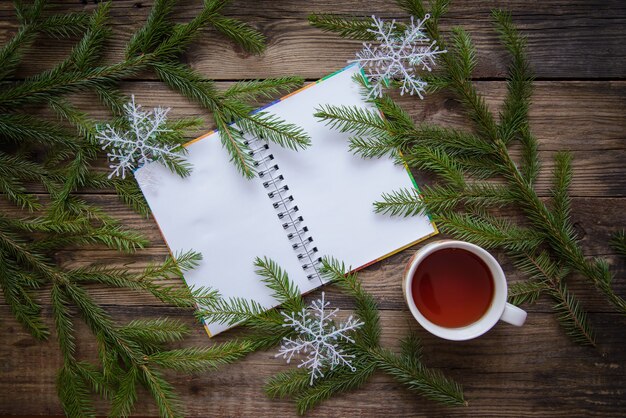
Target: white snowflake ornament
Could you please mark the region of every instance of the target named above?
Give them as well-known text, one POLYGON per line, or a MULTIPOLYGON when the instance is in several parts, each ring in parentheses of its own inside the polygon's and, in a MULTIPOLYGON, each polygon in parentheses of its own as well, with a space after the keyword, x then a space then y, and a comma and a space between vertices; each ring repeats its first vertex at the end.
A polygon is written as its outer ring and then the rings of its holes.
POLYGON ((171 132, 166 126, 167 114, 170 110, 159 107, 147 112, 143 110, 140 105, 136 105, 133 95, 131 101, 123 106, 129 122, 130 130, 120 133, 108 124, 103 127, 98 127, 96 137, 102 146, 102 149, 108 151, 107 155, 111 163, 109 167, 113 170, 108 177, 118 176, 125 178, 127 171, 132 171, 136 168, 148 162, 155 161, 164 161, 167 157, 179 158, 180 154, 173 151, 179 145, 164 145, 158 138, 159 134, 171 132))
POLYGON ((355 320, 351 315, 346 321, 336 326, 333 320, 339 310, 337 308, 327 313, 326 308, 331 304, 324 300, 324 293, 322 292, 321 298, 311 304, 309 308, 305 308, 300 313, 282 314, 285 318, 284 327, 292 327, 299 335, 294 339, 285 337, 278 352, 275 357, 283 356, 289 364, 294 356, 303 353, 307 355, 298 366, 310 369, 310 384, 312 385, 315 379, 324 376, 323 369, 329 366, 331 370, 338 365, 348 366, 353 372, 357 369, 350 363, 354 356, 346 353, 338 345, 338 341, 355 342, 347 333, 361 327, 365 323, 355 320))
POLYGON ((349 62, 358 62, 368 76, 371 88, 370 97, 380 97, 384 88, 389 87, 390 80, 395 79, 402 82, 400 90, 401 96, 406 93, 415 94, 422 98, 427 83, 420 78, 416 71, 418 69, 430 71, 435 64, 436 55, 447 52, 443 50, 439 50, 434 41, 430 40, 423 30, 423 25, 431 17, 427 14, 423 20, 416 20, 412 17, 404 32, 399 35, 395 20, 388 24, 375 16, 372 16, 372 28, 367 30, 375 35, 379 45, 374 46, 370 43, 363 43, 363 49, 356 54, 357 59, 349 62))

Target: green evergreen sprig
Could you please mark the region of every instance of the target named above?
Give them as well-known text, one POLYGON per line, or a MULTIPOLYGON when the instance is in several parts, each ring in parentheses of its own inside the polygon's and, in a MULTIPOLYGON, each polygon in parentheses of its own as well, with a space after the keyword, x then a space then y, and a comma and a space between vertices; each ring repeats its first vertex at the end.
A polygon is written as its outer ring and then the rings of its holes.
MULTIPOLYGON (((49 294, 53 324, 64 361, 57 378, 58 394, 66 416, 94 416, 93 393, 111 402, 111 416, 131 415, 140 384, 150 393, 163 416, 183 416, 183 408, 162 371, 194 372, 216 368, 264 345, 259 339, 256 346, 244 341, 206 347, 169 349, 167 344, 182 340, 190 331, 185 325, 167 318, 137 320, 119 325, 86 289, 93 284, 145 293, 164 303, 189 310, 217 300, 217 293, 205 288, 189 289, 182 284, 173 286, 170 279, 198 263, 197 253, 179 254, 136 275, 124 269, 92 264, 76 268, 61 265, 55 258, 56 252, 98 246, 129 254, 148 246, 146 238, 122 225, 99 206, 87 202, 76 193, 84 189, 114 189, 124 203, 145 216, 150 211, 134 179, 110 178, 93 168, 102 151, 95 137, 100 122, 77 107, 72 100, 74 94, 90 95, 111 112, 110 126, 124 128, 124 105, 129 101, 119 86, 122 80, 152 71, 161 81, 213 114, 222 139, 239 171, 248 177, 255 175, 241 131, 250 132, 291 149, 307 147, 309 139, 301 129, 263 113, 249 115, 256 101, 301 86, 302 78, 290 77, 236 83, 225 91, 219 91, 213 82, 181 62, 181 56, 206 27, 211 27, 253 54, 264 51, 264 36, 247 24, 224 15, 227 0, 203 0, 196 15, 186 22, 174 21, 175 0, 155 0, 146 22, 129 38, 123 58, 112 63, 102 60, 111 32, 108 21, 113 2, 101 2, 92 13, 49 14, 46 0, 14 1, 19 26, 13 37, 0 47, 0 195, 14 206, 0 217, 0 290, 13 315, 36 339, 47 339, 51 333, 42 316, 41 296, 49 294), (74 40, 74 48, 51 68, 24 78, 17 72, 26 52, 41 36, 74 40), (76 347, 75 322, 84 320, 97 342, 99 362, 80 361, 76 347), (30 111, 43 108, 53 113, 54 120, 30 111), (230 122, 243 119, 236 129, 230 122)), ((160 141, 173 146, 183 144, 188 130, 198 127, 198 119, 169 120, 160 141)), ((186 167, 171 160, 170 168, 184 176, 186 167)))
MULTIPOLYGON (((594 336, 582 306, 566 286, 567 278, 574 273, 580 274, 601 291, 618 311, 626 314, 626 301, 612 290, 613 276, 605 259, 585 257, 571 222, 571 204, 568 190, 572 179, 571 155, 565 152, 556 153, 550 203, 538 197, 534 184, 540 169, 537 140, 531 133, 528 117, 533 77, 525 52, 525 39, 517 32, 509 13, 499 10, 492 11, 494 26, 511 57, 507 79, 507 91, 502 110, 496 115, 490 111, 471 79, 476 63, 476 52, 469 34, 461 28, 453 28, 448 39, 444 39, 438 28, 438 22, 448 8, 448 0, 434 0, 429 11, 421 0, 400 0, 399 5, 411 15, 421 19, 428 13, 432 16, 425 24, 427 35, 449 53, 440 55, 440 70, 429 79, 433 90, 448 90, 461 103, 474 128, 471 132, 414 121, 388 96, 372 100, 384 115, 348 107, 321 106, 315 116, 334 128, 351 133, 350 148, 355 154, 370 158, 390 155, 410 167, 434 174, 439 183, 422 187, 421 191, 404 189, 383 194, 381 201, 374 204, 376 211, 396 216, 411 216, 427 212, 443 232, 488 248, 502 248, 529 279, 525 282, 511 284, 510 299, 514 304, 533 302, 543 293, 552 297, 557 318, 569 336, 576 342, 595 346, 594 336), (526 220, 517 225, 497 211, 502 208, 517 209, 526 220), (514 161, 507 148, 514 142, 521 144, 522 154, 519 162, 514 161)), ((315 26, 351 39, 370 40, 366 19, 326 16, 311 16, 310 22, 315 26)), ((612 241, 618 251, 623 240, 619 235, 612 241)), ((358 80, 366 87, 366 80, 358 80)))
MULTIPOLYGON (((381 328, 378 308, 374 297, 363 289, 356 273, 349 273, 345 265, 332 258, 324 258, 321 272, 325 280, 331 281, 353 300, 355 314, 363 324, 353 335, 355 344, 346 343, 340 347, 353 356, 352 365, 357 368, 354 372, 346 367, 338 367, 324 371, 324 376, 315 380, 312 385, 308 370, 294 369, 273 376, 266 386, 266 394, 272 398, 290 398, 294 400, 299 414, 303 414, 325 400, 344 392, 359 388, 379 369, 428 399, 452 406, 466 405, 461 386, 438 371, 426 367, 421 358, 419 340, 411 333, 402 343, 403 349, 402 353, 394 353, 380 345, 381 328)), ((215 321, 240 325, 250 331, 239 342, 255 349, 267 349, 277 345, 286 337, 296 337, 296 330, 284 326, 284 318, 280 312, 300 312, 306 305, 297 286, 289 279, 287 275, 272 259, 258 257, 255 262, 258 274, 282 307, 267 311, 256 303, 239 298, 219 299, 198 311, 198 315, 210 322, 215 321)))
POLYGON ((621 257, 626 258, 626 230, 622 230, 613 234, 613 235, 610 241, 611 248, 618 253, 621 257))

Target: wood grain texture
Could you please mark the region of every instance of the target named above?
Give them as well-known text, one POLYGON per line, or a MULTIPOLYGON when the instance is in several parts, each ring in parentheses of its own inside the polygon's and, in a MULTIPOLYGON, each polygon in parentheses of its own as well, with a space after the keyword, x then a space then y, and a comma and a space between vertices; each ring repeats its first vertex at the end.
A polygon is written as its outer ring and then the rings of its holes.
MULTIPOLYGON (((378 373, 360 390, 329 400, 312 412, 310 416, 431 416, 435 415, 456 416, 582 416, 595 415, 620 416, 626 404, 623 394, 624 370, 622 346, 626 343, 625 333, 615 332, 615 322, 622 321, 613 314, 591 315, 606 353, 604 357, 592 349, 573 346, 562 333, 550 314, 532 312, 524 328, 516 329, 506 325, 498 325, 486 336, 469 342, 449 343, 418 330, 425 347, 425 361, 432 367, 440 369, 463 384, 469 407, 447 408, 423 399, 401 387, 386 375, 378 373)), ((171 374, 171 379, 180 391, 190 416, 293 416, 293 406, 289 401, 265 399, 262 389, 268 378, 288 367, 271 352, 258 352, 235 364, 227 366, 217 372, 189 376, 171 374)), ((53 383, 60 360, 54 343, 36 344, 19 326, 5 325, 7 333, 0 348, 3 378, 0 382, 1 395, 11 399, 3 405, 2 412, 12 414, 60 414, 53 383)), ((383 344, 397 348, 397 342, 413 325, 406 311, 383 310, 381 314, 384 329, 383 344)), ((120 321, 166 314, 192 324, 188 313, 149 306, 116 306, 113 311, 120 321)), ((87 358, 94 357, 95 346, 92 339, 87 337, 79 340, 79 352, 87 358)), ((137 410, 140 415, 156 415, 155 407, 142 392, 137 410)), ((187 344, 211 345, 199 328, 187 344)), ((81 325, 78 333, 86 336, 89 332, 81 325)), ((3 317, 9 313, 6 307, 0 307, 3 317)), ((221 342, 232 334, 215 339, 221 342)))
MULTIPOLYGON (((626 262, 615 255, 606 244, 611 233, 626 224, 626 34, 626 3, 620 0, 454 1, 443 31, 460 24, 469 30, 479 48, 478 87, 492 109, 497 110, 505 92, 506 57, 489 22, 489 10, 498 7, 508 9, 528 40, 531 63, 540 81, 536 81, 530 118, 534 134, 539 138, 544 172, 536 183, 541 196, 547 196, 553 153, 566 148, 574 154, 573 220, 587 256, 607 256, 616 275, 615 288, 620 295, 626 295, 626 262)), ((424 343, 426 364, 442 371, 462 383, 469 406, 464 408, 445 408, 406 390, 386 375, 378 373, 362 389, 328 400, 312 412, 310 416, 563 416, 624 416, 626 377, 626 318, 617 314, 589 284, 575 277, 570 287, 590 313, 590 319, 597 333, 598 350, 572 345, 552 315, 552 302, 545 298, 530 307, 527 325, 519 329, 501 323, 486 335, 470 342, 451 343, 431 336, 416 326, 403 302, 400 281, 402 272, 414 249, 406 250, 360 272, 365 288, 374 294, 381 309, 384 345, 395 349, 409 328, 416 329, 424 343)), ((225 88, 234 80, 294 74, 313 80, 344 66, 358 48, 360 43, 342 40, 307 25, 308 14, 328 12, 361 16, 403 17, 392 0, 322 0, 234 0, 226 14, 243 19, 267 34, 268 48, 264 56, 250 56, 209 31, 186 53, 186 61, 208 78, 218 80, 218 88, 225 88)), ((268 352, 259 352, 219 371, 190 376, 171 374, 190 416, 295 416, 293 404, 285 400, 268 400, 262 391, 267 378, 289 367, 268 352)), ((61 415, 55 387, 56 373, 61 361, 54 336, 46 343, 37 343, 14 321, 5 303, 0 301, 0 415, 61 415)), ((111 191, 84 190, 80 197, 99 205, 128 227, 138 230, 152 242, 150 247, 127 257, 101 247, 60 251, 54 257, 64 266, 73 267, 94 263, 123 266, 135 271, 163 259, 168 252, 152 219, 145 219, 126 208, 111 191)), ((238 329, 208 341, 203 330, 194 323, 191 313, 163 306, 150 297, 127 290, 112 290, 94 286, 88 290, 120 323, 143 317, 172 316, 195 328, 187 345, 209 345, 239 335, 238 329)), ((213 124, 204 111, 156 82, 148 72, 122 85, 145 106, 170 105, 174 116, 203 116, 208 130, 213 124)), ((125 40, 144 20, 153 1, 115 0, 112 6, 113 35, 107 60, 120 59, 125 40)), ((469 122, 460 116, 458 104, 448 96, 434 95, 423 101, 403 97, 400 101, 414 118, 470 130, 469 122)), ((41 40, 27 57, 18 78, 34 74, 58 61, 71 48, 72 42, 41 40)), ((0 1, 0 46, 17 28, 9 1, 0 1)), ((88 359, 95 356, 94 342, 86 327, 78 322, 79 355, 88 359)), ((55 11, 93 10, 94 4, 83 5, 77 0, 50 0, 55 11)), ((72 98, 82 109, 99 118, 107 117, 88 95, 72 98)), ((176 12, 181 21, 189 19, 197 11, 200 0, 182 0, 176 12)), ((147 394, 141 392, 136 414, 152 417, 158 413, 147 394)), ((350 300, 329 286, 328 297, 347 315, 352 307, 350 300)), ((511 282, 523 279, 503 254, 495 252, 511 282)), ((11 205, 0 199, 0 212, 16 214, 11 205)), ((49 302, 43 295, 44 316, 50 318, 49 302)), ((108 406, 100 401, 97 412, 106 414, 108 406)), ((515 217, 515 210, 504 209, 505 213, 515 217)), ((419 182, 429 181, 415 172, 419 182)), ((94 169, 105 169, 102 160, 94 169)))
MULTIPOLYGON (((489 11, 495 8, 503 8, 511 11, 523 34, 528 37, 529 54, 534 69, 540 78, 626 78, 626 50, 623 46, 626 40, 623 30, 626 20, 626 3, 620 0, 600 1, 585 1, 551 0, 529 4, 526 0, 503 1, 466 0, 453 2, 443 28, 446 35, 450 27, 460 25, 467 29, 474 39, 478 49, 480 63, 476 71, 478 77, 503 77, 506 73, 506 59, 489 19, 489 11)), ((267 35, 267 52, 261 56, 251 56, 229 42, 215 36, 209 29, 186 54, 186 61, 210 79, 228 80, 296 74, 312 79, 318 78, 327 73, 329 68, 340 68, 354 56, 360 42, 341 40, 308 25, 306 18, 310 13, 333 13, 366 17, 374 14, 388 18, 405 18, 393 1, 379 0, 365 2, 357 0, 337 2, 328 0, 296 1, 263 0, 252 3, 245 0, 236 0, 226 9, 227 15, 241 18, 267 35)), ((116 28, 109 50, 109 60, 120 59, 123 54, 123 48, 131 33, 145 21, 152 2, 144 0, 121 0, 113 2, 111 22, 116 28)), ((22 71, 23 76, 39 71, 57 61, 71 48, 70 43, 44 39, 40 41, 22 71)), ((0 43, 4 42, 17 28, 9 1, 0 2, 0 43)), ((199 9, 200 0, 183 0, 175 12, 182 21, 189 20, 199 9)), ((91 10, 94 6, 91 1, 85 7, 77 0, 56 0, 54 10, 91 10)), ((150 73, 140 77, 154 78, 150 73)))
MULTIPOLYGON (((566 149, 572 152, 575 175, 571 188, 572 195, 578 197, 623 196, 626 189, 626 178, 623 174, 623 157, 626 153, 626 81, 554 81, 536 83, 530 112, 531 126, 539 142, 543 160, 543 170, 537 181, 538 194, 546 196, 550 187, 550 175, 553 165, 552 156, 556 151, 566 149)), ((205 110, 169 89, 160 82, 125 82, 124 90, 135 95, 137 101, 145 106, 167 106, 172 108, 171 117, 200 117, 205 119, 205 125, 198 135, 214 127, 205 110)), ((465 129, 472 129, 461 115, 460 105, 450 96, 435 94, 421 101, 411 97, 396 97, 414 119, 465 129)), ((504 81, 482 81, 477 83, 479 91, 483 94, 489 107, 497 112, 506 93, 506 86, 504 81)), ((98 118, 106 119, 106 114, 90 94, 73 98, 76 105, 98 118)), ((93 167, 98 170, 108 171, 106 161, 102 160, 93 167)), ((225 89, 231 83, 217 83, 219 89, 225 89)), ((331 72, 337 68, 329 68, 327 72, 331 72)), ((513 155, 517 156, 518 152, 514 150, 513 155)))

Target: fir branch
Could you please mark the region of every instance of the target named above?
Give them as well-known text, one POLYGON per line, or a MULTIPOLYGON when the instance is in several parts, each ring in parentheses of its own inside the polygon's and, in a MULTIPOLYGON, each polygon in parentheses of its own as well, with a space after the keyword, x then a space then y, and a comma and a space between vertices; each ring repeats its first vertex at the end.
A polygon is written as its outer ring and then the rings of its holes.
POLYGON ((153 67, 157 75, 161 80, 171 88, 178 91, 186 97, 192 99, 208 109, 213 110, 219 106, 218 99, 219 95, 213 81, 206 80, 189 67, 185 65, 166 61, 155 64, 153 67))
MULTIPOLYGON (((451 48, 446 46, 446 42, 439 33, 438 21, 447 11, 449 0, 436 0, 431 5, 431 19, 426 21, 425 26, 428 36, 438 44, 441 49, 445 49, 450 53, 441 55, 441 60, 449 82, 448 87, 457 94, 457 98, 465 107, 470 118, 475 124, 477 131, 491 140, 497 139, 497 125, 484 100, 477 92, 470 79, 466 77, 468 68, 472 68, 473 48, 467 48, 467 43, 472 41, 466 33, 463 33, 463 39, 451 48)), ((428 12, 421 0, 398 0, 398 4, 411 15, 423 19, 428 12)))
POLYGON ((458 63, 457 67, 454 69, 459 72, 453 76, 462 79, 471 79, 472 75, 477 63, 476 55, 476 51, 469 34, 459 27, 454 27, 452 30, 452 43, 454 47, 453 52, 456 56, 458 63))
POLYGON ((364 158, 380 158, 385 156, 398 157, 398 151, 403 145, 401 141, 393 141, 397 138, 390 138, 385 134, 377 136, 364 137, 354 136, 349 138, 349 151, 364 158))
POLYGON ((103 176, 98 179, 92 178, 91 182, 87 182, 86 185, 93 184, 97 182, 104 187, 109 187, 111 184, 115 189, 116 193, 121 201, 138 213, 145 217, 149 216, 151 212, 144 195, 143 194, 134 179, 126 179, 116 178, 110 180, 103 176))
POLYGON ((570 272, 559 263, 554 261, 546 251, 535 252, 522 250, 523 251, 510 251, 509 254, 512 258, 515 265, 518 269, 528 277, 529 281, 535 281, 549 283, 555 285, 561 282, 567 275, 570 272))
POLYGON ((23 277, 27 274, 19 272, 18 266, 8 264, 4 253, 0 252, 0 286, 5 300, 16 320, 25 327, 32 336, 40 340, 48 338, 49 332, 41 316, 41 306, 33 299, 32 290, 23 284, 31 279, 23 277))
POLYGON ((108 16, 112 3, 103 3, 90 16, 87 29, 80 41, 72 50, 67 60, 72 63, 74 67, 80 70, 85 70, 90 66, 96 64, 101 58, 104 51, 105 41, 109 38, 111 31, 105 26, 108 20, 108 16))
POLYGON ((26 209, 32 212, 41 209, 41 206, 38 201, 37 197, 27 192, 26 189, 21 182, 8 178, 0 178, 0 191, 8 200, 13 202, 21 208, 26 209))
POLYGON ((465 171, 456 157, 448 154, 437 148, 432 148, 419 145, 415 145, 409 149, 407 153, 403 154, 402 158, 409 166, 437 174, 441 179, 445 181, 451 186, 461 189, 465 188, 465 171))
POLYGON ((399 151, 403 149, 410 138, 394 136, 392 126, 387 120, 382 118, 379 112, 359 107, 321 105, 314 115, 328 126, 343 132, 354 134, 350 139, 349 150, 355 154, 368 158, 379 158, 386 155, 397 156, 399 151))
POLYGON ((51 296, 52 311, 59 344, 65 362, 70 363, 75 362, 75 350, 76 346, 75 342, 73 321, 70 315, 69 300, 63 287, 60 284, 56 283, 52 285, 51 296))
POLYGON ((151 9, 145 24, 138 30, 133 35, 127 45, 125 52, 127 59, 141 53, 145 54, 150 52, 160 45, 164 38, 168 37, 173 32, 174 24, 168 18, 173 11, 176 5, 176 0, 156 0, 151 9))
POLYGON ((311 25, 327 32, 337 33, 342 38, 366 41, 372 41, 376 39, 375 35, 369 30, 372 26, 372 22, 371 19, 350 19, 342 16, 325 14, 312 14, 308 16, 308 20, 311 25))
POLYGON ((443 185, 423 186, 421 192, 415 189, 402 189, 387 193, 383 193, 381 201, 374 202, 375 212, 384 213, 394 216, 412 216, 422 213, 446 213, 452 210, 465 208, 475 210, 482 210, 510 205, 516 203, 508 190, 504 187, 488 183, 476 183, 467 185, 461 192, 454 187, 443 185))
POLYGON ((492 15, 496 29, 500 35, 500 39, 512 58, 507 79, 507 96, 504 102, 504 108, 500 115, 502 132, 502 136, 505 142, 509 141, 515 133, 528 126, 528 111, 532 89, 533 77, 525 54, 526 40, 518 33, 513 24, 511 14, 501 10, 493 10, 492 15))
POLYGON ((237 324, 258 318, 263 318, 267 308, 255 301, 242 298, 233 297, 228 299, 218 299, 207 305, 201 307, 197 312, 198 317, 209 322, 222 323, 228 325, 233 325, 237 324))
POLYGON ((503 248, 513 252, 516 251, 528 251, 533 250, 542 243, 544 237, 535 230, 514 225, 513 223, 505 219, 499 218, 485 214, 480 215, 474 214, 452 212, 447 214, 441 214, 432 215, 433 221, 439 224, 440 228, 443 232, 451 234, 459 239, 471 242, 487 249, 503 248))
POLYGON ((264 388, 265 393, 271 398, 284 398, 293 396, 300 392, 304 391, 310 387, 310 376, 307 370, 302 368, 297 368, 276 374, 269 379, 264 388))
MULTIPOLYGON (((167 60, 171 60, 184 52, 191 42, 198 37, 202 28, 207 26, 211 23, 211 19, 217 16, 220 10, 226 5, 227 1, 213 0, 208 0, 204 2, 203 7, 199 13, 186 23, 175 24, 170 34, 160 43, 154 48, 153 53, 167 60)), ((146 26, 150 25, 147 21, 146 26)))
POLYGON ((35 250, 48 251, 55 248, 64 247, 68 248, 85 245, 102 244, 109 248, 125 253, 133 253, 137 250, 146 247, 148 242, 143 236, 134 231, 125 229, 117 225, 110 225, 94 228, 88 225, 78 231, 69 233, 58 232, 54 235, 50 237, 42 239, 32 244, 31 248, 35 250))
POLYGON ((16 227, 9 219, 0 216, 0 247, 2 254, 10 260, 13 259, 15 264, 20 266, 23 271, 32 273, 44 279, 55 280, 57 272, 45 255, 40 253, 31 251, 24 238, 17 235, 11 227, 16 227))
POLYGON ((551 190, 552 200, 552 212, 554 215, 556 223, 561 225, 562 228, 572 228, 570 221, 571 204, 568 190, 570 186, 573 176, 571 164, 571 154, 564 152, 560 152, 555 155, 555 165, 553 173, 554 184, 551 190))
POLYGON ((255 101, 261 99, 270 99, 284 93, 300 87, 304 81, 301 77, 290 76, 290 77, 273 78, 261 80, 240 81, 233 84, 222 94, 225 99, 249 101, 255 101))
POLYGON ((28 206, 29 210, 36 210, 41 207, 36 203, 38 199, 33 195, 25 192, 23 182, 38 182, 48 189, 52 188, 53 181, 58 180, 58 176, 50 173, 46 169, 42 164, 30 160, 20 155, 11 155, 4 152, 0 151, 0 178, 6 180, 7 184, 13 184, 19 192, 25 194, 25 199, 31 202, 28 206))
POLYGON ((142 382, 154 399, 158 407, 160 416, 166 418, 182 416, 182 404, 179 399, 175 396, 173 388, 162 376, 160 372, 151 369, 144 365, 139 366, 140 378, 142 382))
POLYGON ((422 198, 428 211, 435 213, 444 212, 454 209, 463 209, 475 211, 481 211, 496 208, 501 208, 515 204, 515 200, 509 190, 503 186, 486 182, 476 182, 468 185, 461 192, 452 187, 442 185, 426 186, 422 188, 422 198))
POLYGON ((215 291, 204 287, 190 288, 181 284, 177 286, 160 283, 172 275, 181 276, 183 271, 192 267, 198 260, 199 254, 191 252, 177 256, 177 261, 170 257, 162 264, 158 266, 150 266, 139 276, 131 275, 122 270, 98 266, 75 269, 67 273, 74 283, 96 283, 113 287, 126 288, 146 291, 164 303, 183 308, 194 308, 197 304, 206 305, 214 303, 218 297, 215 291))
POLYGON ((310 138, 306 132, 295 124, 287 123, 276 116, 266 112, 258 112, 253 114, 243 117, 237 121, 237 125, 245 131, 250 133, 256 137, 276 143, 282 147, 294 150, 303 149, 307 147, 311 144, 310 138))
POLYGON ((368 363, 361 364, 354 362, 355 366, 357 370, 353 372, 346 368, 338 368, 327 373, 327 376, 321 381, 314 385, 299 391, 295 398, 297 412, 302 415, 322 402, 331 397, 360 387, 372 376, 376 369, 374 363, 368 363))
POLYGON ((245 341, 230 341, 225 343, 213 345, 209 347, 190 347, 166 351, 161 351, 147 357, 147 361, 164 368, 188 373, 192 373, 207 370, 214 370, 223 365, 232 363, 253 351, 251 342, 245 341))
POLYGON ((526 180, 530 183, 534 183, 540 169, 537 140, 530 132, 528 113, 533 88, 532 84, 534 79, 530 66, 525 54, 526 43, 525 38, 519 35, 512 22, 512 18, 509 13, 499 10, 494 10, 492 14, 502 41, 512 58, 507 79, 507 94, 503 106, 503 110, 500 114, 500 129, 503 140, 506 144, 517 135, 522 145, 522 159, 521 170, 526 180))
POLYGON ((445 152, 455 156, 463 156, 467 157, 488 159, 493 157, 495 149, 492 145, 484 141, 479 137, 471 133, 464 132, 453 128, 444 127, 423 123, 416 126, 410 126, 407 130, 411 140, 423 146, 431 148, 438 148, 445 152))
POLYGON ((382 133, 386 135, 389 129, 389 126, 378 111, 356 106, 345 106, 321 105, 314 114, 314 116, 324 122, 328 127, 339 130, 341 132, 347 132, 361 136, 375 136, 382 133))
POLYGON ((65 363, 58 373, 57 384, 58 395, 63 409, 68 416, 73 417, 95 416, 95 411, 89 396, 89 388, 71 364, 65 363))
POLYGON ((219 15, 217 15, 210 20, 211 25, 217 30, 232 40, 250 53, 261 54, 265 49, 265 36, 249 25, 236 19, 229 18, 219 15))
POLYGON ((401 348, 401 353, 402 357, 414 367, 418 367, 421 362, 422 358, 422 344, 416 332, 411 331, 405 338, 401 340, 400 344, 401 348))
POLYGON ((333 258, 326 257, 322 259, 322 267, 320 271, 322 275, 327 281, 331 281, 337 285, 352 297, 355 303, 355 313, 361 320, 363 324, 357 332, 356 336, 356 340, 367 347, 375 347, 379 345, 381 331, 380 318, 376 302, 370 294, 364 291, 359 280, 356 273, 349 273, 349 269, 341 262, 333 258))
POLYGON ((262 259, 257 257, 254 263, 256 270, 256 274, 262 278, 262 281, 268 288, 274 292, 272 296, 287 310, 293 312, 301 311, 305 306, 302 300, 300 291, 297 285, 290 280, 286 272, 280 268, 276 262, 266 257, 262 259))
POLYGON ((139 383, 139 369, 136 367, 130 367, 122 377, 119 382, 119 385, 114 395, 111 400, 111 405, 110 416, 127 416, 131 415, 133 407, 137 400, 137 387, 139 383))
MULTIPOLYGON (((387 122, 391 124, 398 134, 412 130, 414 126, 411 116, 401 107, 397 104, 387 95, 383 94, 382 97, 378 97, 372 100, 372 104, 373 102, 383 114, 387 122)), ((361 74, 357 74, 357 80, 361 81, 362 86, 367 87, 365 77, 361 74)))
POLYGON ((12 75, 20 61, 23 53, 34 41, 39 33, 43 33, 53 37, 66 37, 79 34, 86 27, 89 16, 83 13, 71 13, 60 15, 53 15, 44 19, 39 19, 43 8, 44 2, 39 2, 27 12, 21 6, 15 5, 16 12, 22 23, 17 32, 0 50, 0 80, 5 79, 12 75))
POLYGON ((220 112, 216 112, 214 116, 217 127, 220 132, 220 140, 231 156, 230 160, 244 177, 251 178, 256 174, 254 167, 254 160, 250 153, 250 149, 243 137, 243 131, 232 128, 224 115, 220 112))
POLYGON ((21 26, 16 33, 0 50, 0 80, 3 80, 11 76, 21 60, 22 54, 24 49, 33 42, 36 37, 36 29, 34 25, 29 25, 25 26, 21 26))
POLYGON ((158 347, 165 343, 181 341, 191 331, 188 327, 179 321, 168 318, 151 319, 134 320, 120 328, 119 331, 125 338, 138 342, 143 346, 158 347))
POLYGON ((114 390, 110 382, 105 379, 104 374, 91 363, 84 361, 74 363, 75 371, 91 389, 91 390, 105 399, 111 399, 114 390))
POLYGON ((72 149, 76 147, 72 137, 68 132, 60 128, 58 125, 47 122, 33 116, 21 114, 0 114, 0 135, 6 139, 17 144, 32 143, 41 143, 45 145, 57 146, 72 149))
POLYGON ((533 304, 547 289, 546 284, 542 282, 530 281, 525 281, 521 282, 516 282, 509 285, 508 290, 508 302, 518 306, 526 303, 533 304))
POLYGON ((624 229, 613 234, 609 243, 611 247, 616 253, 622 257, 626 258, 626 232, 624 229))
POLYGON ((565 284, 562 282, 559 286, 552 290, 551 294, 556 302, 554 309, 557 315, 558 320, 564 329, 567 335, 574 341, 580 344, 595 346, 595 337, 588 323, 587 315, 580 305, 578 301, 568 290, 565 284))
POLYGON ((79 12, 77 13, 72 13, 52 15, 36 23, 37 30, 53 38, 65 38, 80 35, 87 26, 89 21, 89 15, 79 12))
POLYGON ((390 193, 383 193, 382 196, 383 201, 374 202, 374 210, 378 213, 388 214, 392 216, 412 216, 425 213, 425 205, 421 198, 419 191, 413 187, 409 189, 404 189, 396 190, 390 193))
POLYGON ((468 406, 464 398, 461 386, 457 383, 447 378, 441 373, 435 370, 424 367, 421 363, 415 364, 414 359, 396 355, 389 351, 383 348, 375 350, 370 350, 370 355, 378 367, 411 389, 416 391, 428 399, 452 406, 468 406))
POLYGON ((528 183, 534 184, 541 168, 541 164, 538 155, 538 142, 535 136, 531 134, 529 127, 520 128, 519 138, 522 148, 521 164, 520 171, 528 183))
POLYGON ((55 72, 44 72, 37 76, 15 83, 13 87, 0 93, 0 107, 7 108, 45 102, 52 98, 62 95, 89 90, 105 84, 116 82, 134 75, 140 71, 148 68, 150 64, 156 61, 157 57, 150 55, 134 58, 128 61, 105 66, 59 73, 55 72))

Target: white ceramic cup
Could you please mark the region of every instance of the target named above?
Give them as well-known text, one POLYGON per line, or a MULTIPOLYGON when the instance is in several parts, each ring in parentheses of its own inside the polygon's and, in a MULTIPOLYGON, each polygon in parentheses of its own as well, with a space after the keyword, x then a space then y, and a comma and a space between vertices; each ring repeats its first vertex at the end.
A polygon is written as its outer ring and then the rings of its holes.
POLYGON ((468 242, 449 240, 441 240, 426 245, 418 250, 406 267, 403 282, 403 290, 406 302, 415 319, 429 332, 444 339, 459 341, 475 338, 483 334, 489 330, 500 320, 516 326, 522 326, 526 320, 527 312, 507 302, 507 282, 502 268, 493 256, 482 248, 468 242), (445 248, 457 248, 466 250, 478 256, 488 267, 494 282, 494 293, 490 306, 482 317, 476 321, 466 326, 456 328, 442 327, 428 320, 419 310, 414 302, 411 289, 414 276, 419 265, 429 254, 445 248))

